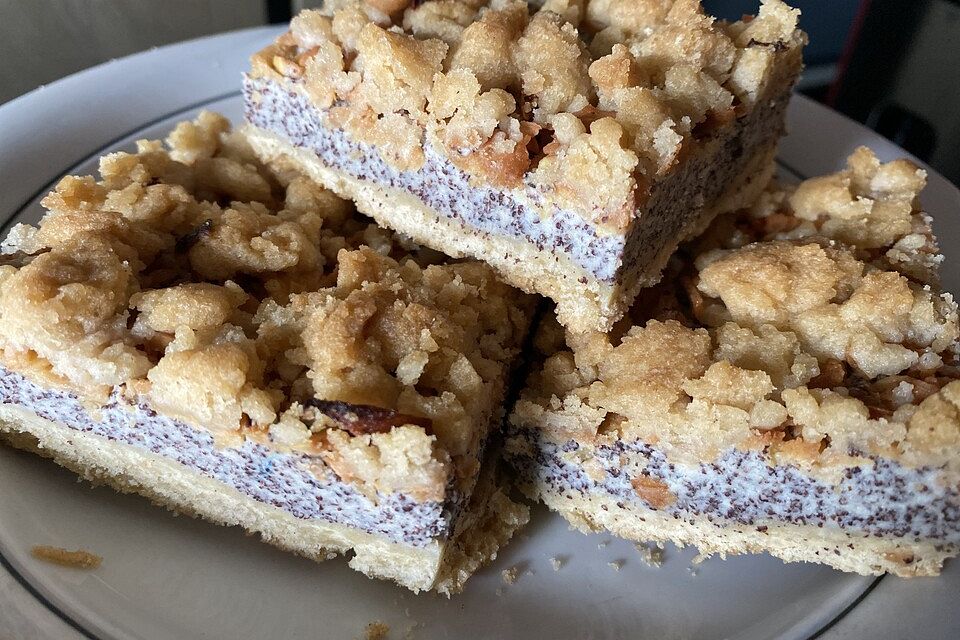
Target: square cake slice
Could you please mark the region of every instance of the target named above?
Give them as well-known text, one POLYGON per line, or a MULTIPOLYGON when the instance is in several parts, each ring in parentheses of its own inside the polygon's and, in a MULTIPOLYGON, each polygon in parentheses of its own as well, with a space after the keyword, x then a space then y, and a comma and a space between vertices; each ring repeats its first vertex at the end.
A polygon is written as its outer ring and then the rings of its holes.
POLYGON ((16 446, 35 450, 88 478, 149 497, 162 506, 260 534, 266 542, 317 560, 349 553, 353 568, 416 590, 458 591, 464 580, 527 520, 527 511, 496 486, 493 468, 479 472, 489 433, 500 424, 506 380, 530 321, 532 299, 499 281, 490 267, 477 261, 452 262, 358 216, 349 204, 292 171, 268 170, 255 160, 246 142, 221 116, 206 113, 173 129, 166 150, 160 142, 139 142, 137 153, 115 153, 100 159, 101 179, 66 176, 42 202, 49 211, 37 227, 17 224, 6 238, 0 276, 0 435, 16 446))
POLYGON ((563 333, 555 323, 542 326, 536 340, 542 356, 510 418, 506 453, 521 475, 524 489, 582 529, 604 529, 629 539, 696 545, 704 555, 768 552, 787 561, 817 562, 860 574, 934 575, 960 548, 960 371, 957 367, 958 317, 953 297, 937 288, 938 251, 927 218, 917 204, 925 173, 903 159, 883 165, 863 147, 850 157, 846 171, 805 181, 795 188, 773 188, 751 209, 719 218, 704 236, 680 251, 663 283, 642 296, 612 333, 563 333))
POLYGON ((702 231, 718 212, 749 206, 767 184, 790 93, 801 67, 805 34, 797 28, 798 12, 778 0, 764 0, 757 16, 728 24, 706 16, 698 0, 552 0, 531 4, 518 0, 437 0, 337 0, 298 15, 278 41, 254 55, 243 87, 250 142, 263 162, 291 161, 306 175, 348 199, 381 224, 453 257, 472 256, 491 264, 510 285, 554 299, 561 324, 575 330, 609 330, 641 289, 655 283, 677 243, 702 231))

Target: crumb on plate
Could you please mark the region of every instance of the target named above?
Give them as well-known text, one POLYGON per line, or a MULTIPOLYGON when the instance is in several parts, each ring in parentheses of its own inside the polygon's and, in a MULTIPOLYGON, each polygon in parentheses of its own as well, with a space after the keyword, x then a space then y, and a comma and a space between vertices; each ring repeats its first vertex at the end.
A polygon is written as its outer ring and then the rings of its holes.
POLYGON ((373 621, 366 625, 365 630, 365 640, 385 640, 389 633, 390 627, 386 624, 380 621, 373 621))
POLYGON ((102 564, 102 557, 84 550, 77 550, 71 551, 57 547, 45 545, 38 545, 31 548, 31 555, 36 558, 43 561, 62 566, 80 569, 96 569, 102 564))
POLYGON ((639 543, 634 546, 640 554, 640 560, 652 568, 661 568, 665 557, 665 552, 662 543, 645 542, 647 543, 639 543))

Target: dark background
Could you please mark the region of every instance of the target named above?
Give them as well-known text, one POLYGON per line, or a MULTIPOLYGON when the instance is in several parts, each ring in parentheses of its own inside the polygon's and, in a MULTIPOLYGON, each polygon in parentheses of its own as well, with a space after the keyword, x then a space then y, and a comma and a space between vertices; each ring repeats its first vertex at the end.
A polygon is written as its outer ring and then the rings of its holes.
MULTIPOLYGON (((806 68, 797 89, 864 123, 931 164, 952 181, 960 185, 960 107, 960 0, 787 0, 802 11, 801 26, 811 35, 805 54, 806 68)), ((0 93, 0 103, 63 76, 104 61, 155 46, 228 30, 286 21, 301 8, 319 5, 321 0, 0 0, 0 93)), ((702 0, 709 13, 729 20, 756 12, 760 0, 702 0)))

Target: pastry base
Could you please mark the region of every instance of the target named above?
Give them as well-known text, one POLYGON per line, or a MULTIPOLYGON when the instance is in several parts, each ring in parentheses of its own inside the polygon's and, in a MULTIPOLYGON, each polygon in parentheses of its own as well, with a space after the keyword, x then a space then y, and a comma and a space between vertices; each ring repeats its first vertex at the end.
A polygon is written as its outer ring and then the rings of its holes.
POLYGON ((960 554, 957 531, 948 513, 956 510, 954 481, 932 468, 906 469, 879 458, 869 469, 855 468, 837 480, 814 477, 795 466, 774 464, 763 452, 732 449, 712 460, 697 464, 673 463, 655 446, 639 441, 580 447, 575 440, 545 438, 538 426, 509 426, 505 443, 506 460, 517 470, 519 488, 532 500, 541 501, 582 530, 604 530, 637 542, 656 541, 696 546, 704 556, 767 552, 788 562, 816 562, 864 575, 877 575, 888 572, 901 576, 938 575, 945 559, 960 554))
POLYGON ((955 546, 931 542, 913 542, 903 544, 894 540, 865 536, 836 529, 790 524, 767 524, 764 531, 750 525, 713 523, 702 517, 692 517, 686 520, 634 504, 619 502, 618 498, 600 494, 583 497, 575 493, 567 494, 551 491, 544 487, 521 483, 520 489, 532 499, 540 500, 582 531, 607 531, 624 538, 640 542, 671 542, 680 546, 693 545, 705 556, 716 554, 722 556, 766 552, 786 562, 813 562, 825 564, 843 571, 867 575, 890 573, 903 577, 934 576, 939 574, 945 560, 958 554, 955 546))
POLYGON ((434 589, 447 594, 459 592, 466 578, 478 567, 496 557, 497 550, 528 520, 527 508, 511 501, 498 486, 492 471, 484 472, 451 540, 433 542, 424 547, 405 545, 350 527, 322 521, 300 519, 279 508, 255 500, 178 462, 139 448, 57 424, 15 405, 0 405, 0 439, 17 448, 39 453, 94 483, 105 484, 122 493, 135 493, 171 510, 222 525, 239 526, 274 546, 317 561, 353 551, 350 567, 372 577, 389 579, 414 591, 434 589))

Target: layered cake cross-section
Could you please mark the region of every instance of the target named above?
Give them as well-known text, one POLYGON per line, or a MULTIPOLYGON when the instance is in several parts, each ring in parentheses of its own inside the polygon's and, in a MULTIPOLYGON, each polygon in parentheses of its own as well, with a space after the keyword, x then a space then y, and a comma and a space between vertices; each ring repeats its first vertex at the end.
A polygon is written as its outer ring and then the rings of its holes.
POLYGON ((278 41, 253 56, 251 70, 243 82, 250 143, 263 162, 292 162, 306 175, 348 199, 380 223, 450 256, 474 256, 492 265, 510 285, 554 299, 561 324, 577 330, 609 330, 640 290, 655 283, 677 243, 703 230, 717 213, 749 205, 767 184, 792 85, 801 69, 805 35, 797 27, 798 12, 778 0, 764 0, 757 16, 728 24, 706 15, 697 0, 551 0, 533 5, 517 0, 337 0, 298 15, 278 41))
POLYGON ((476 261, 453 262, 359 216, 351 205, 288 168, 267 169, 255 159, 246 140, 221 116, 206 113, 173 129, 167 144, 143 140, 135 153, 115 153, 100 159, 100 179, 66 176, 42 202, 49 211, 37 226, 18 224, 7 236, 0 273, 0 437, 15 445, 36 451, 90 479, 145 496, 166 507, 259 534, 266 542, 317 560, 350 553, 352 568, 418 590, 458 591, 464 580, 527 520, 527 508, 512 502, 498 485, 493 465, 480 472, 489 432, 499 425, 507 376, 529 323, 533 300, 498 280, 491 267, 476 261))
POLYGON ((662 284, 642 294, 627 317, 608 334, 563 332, 556 323, 544 323, 536 339, 541 358, 510 418, 507 455, 518 470, 524 490, 583 529, 605 529, 626 538, 696 545, 704 554, 735 554, 766 551, 787 561, 817 562, 860 574, 934 575, 960 548, 960 371, 957 367, 958 321, 955 300, 937 286, 940 258, 929 220, 918 206, 925 173, 903 159, 883 165, 864 147, 850 157, 847 171, 768 191, 753 208, 719 218, 703 237, 681 249, 662 284))

